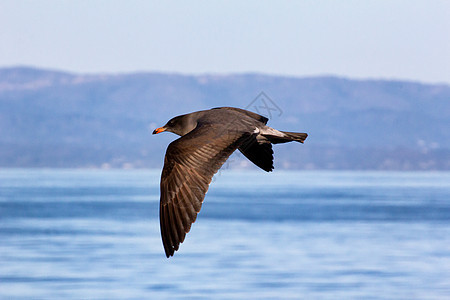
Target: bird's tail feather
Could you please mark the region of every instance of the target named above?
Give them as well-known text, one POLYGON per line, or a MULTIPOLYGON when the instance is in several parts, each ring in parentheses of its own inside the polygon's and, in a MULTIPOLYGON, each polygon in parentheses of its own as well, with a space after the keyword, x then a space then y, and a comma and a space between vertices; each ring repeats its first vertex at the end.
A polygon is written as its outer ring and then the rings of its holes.
POLYGON ((308 134, 304 133, 288 132, 282 131, 278 131, 274 134, 269 133, 267 134, 263 134, 270 142, 274 144, 283 143, 294 141, 298 142, 303 143, 306 138, 307 138, 308 134))
POLYGON ((288 132, 282 131, 289 139, 293 141, 297 141, 301 143, 303 143, 307 137, 309 135, 306 133, 288 132))

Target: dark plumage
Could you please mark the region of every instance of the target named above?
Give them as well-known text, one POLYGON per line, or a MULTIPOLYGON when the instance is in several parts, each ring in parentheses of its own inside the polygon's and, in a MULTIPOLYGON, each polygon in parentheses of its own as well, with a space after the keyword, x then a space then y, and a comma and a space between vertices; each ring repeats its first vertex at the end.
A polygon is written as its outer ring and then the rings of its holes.
POLYGON ((283 143, 293 141, 297 141, 303 143, 307 136, 307 133, 282 132, 265 125, 269 119, 265 117, 246 110, 229 107, 220 107, 179 116, 172 118, 164 126, 154 130, 152 134, 169 131, 182 136, 168 145, 166 153, 161 178, 160 218, 161 234, 165 252, 167 257, 172 256, 184 239, 201 208, 203 200, 213 176, 237 148, 251 161, 259 167, 268 172, 273 170, 273 152, 271 144, 283 143))

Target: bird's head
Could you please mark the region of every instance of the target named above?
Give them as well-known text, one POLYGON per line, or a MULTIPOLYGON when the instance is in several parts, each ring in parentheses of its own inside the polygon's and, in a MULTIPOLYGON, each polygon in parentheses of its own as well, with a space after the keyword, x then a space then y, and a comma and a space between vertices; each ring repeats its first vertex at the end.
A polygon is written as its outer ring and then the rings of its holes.
POLYGON ((153 134, 157 134, 162 132, 164 131, 168 131, 176 134, 182 136, 188 133, 194 129, 197 125, 197 122, 190 113, 186 115, 183 115, 175 117, 170 120, 162 127, 158 128, 153 131, 153 134))

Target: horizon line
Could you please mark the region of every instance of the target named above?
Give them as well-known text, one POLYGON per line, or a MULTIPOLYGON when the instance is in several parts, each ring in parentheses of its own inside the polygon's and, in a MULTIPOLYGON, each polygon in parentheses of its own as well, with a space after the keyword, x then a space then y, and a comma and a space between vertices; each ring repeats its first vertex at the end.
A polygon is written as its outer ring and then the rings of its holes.
POLYGON ((11 69, 24 69, 44 71, 48 72, 61 73, 76 76, 122 76, 144 74, 154 74, 179 76, 212 77, 247 76, 256 76, 273 77, 297 79, 326 78, 331 78, 355 81, 392 82, 413 83, 426 85, 445 86, 450 86, 450 82, 439 81, 439 82, 426 81, 415 79, 411 79, 391 77, 373 77, 369 76, 365 77, 361 76, 361 77, 330 73, 297 75, 291 74, 268 73, 261 71, 247 71, 225 72, 192 72, 174 71, 152 70, 119 71, 90 71, 86 72, 80 71, 76 71, 60 68, 21 64, 17 64, 11 65, 0 66, 0 71, 11 69))

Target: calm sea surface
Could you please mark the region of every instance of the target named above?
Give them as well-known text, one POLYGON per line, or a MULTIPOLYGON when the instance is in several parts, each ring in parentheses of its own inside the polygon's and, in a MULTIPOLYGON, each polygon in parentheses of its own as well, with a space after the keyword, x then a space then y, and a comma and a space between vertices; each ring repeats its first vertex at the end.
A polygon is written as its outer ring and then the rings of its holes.
POLYGON ((216 176, 207 195, 203 208, 180 250, 170 260, 165 257, 160 238, 158 214, 159 206, 159 171, 11 170, 0 170, 0 299, 450 299, 450 173, 312 172, 249 172, 223 171, 216 176))

